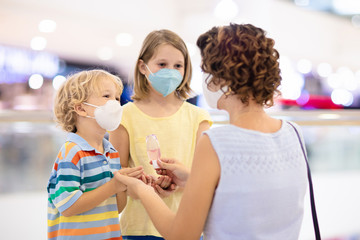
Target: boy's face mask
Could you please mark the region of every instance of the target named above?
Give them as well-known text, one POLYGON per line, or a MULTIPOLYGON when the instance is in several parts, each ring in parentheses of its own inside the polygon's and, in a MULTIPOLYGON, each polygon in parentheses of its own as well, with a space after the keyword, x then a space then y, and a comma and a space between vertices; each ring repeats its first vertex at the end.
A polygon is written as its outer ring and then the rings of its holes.
POLYGON ((94 112, 94 117, 88 116, 86 116, 86 117, 95 119, 101 128, 102 128, 108 131, 112 131, 116 129, 117 129, 120 124, 122 117, 122 113, 123 109, 119 102, 120 101, 112 100, 108 100, 105 105, 99 106, 98 106, 84 102, 84 104, 91 106, 96 108, 94 112))
POLYGON ((165 97, 177 89, 177 88, 181 83, 183 77, 179 71, 175 69, 164 69, 166 68, 161 69, 155 73, 152 73, 148 66, 145 63, 145 65, 150 72, 148 78, 145 74, 146 77, 150 82, 153 88, 160 93, 165 97))

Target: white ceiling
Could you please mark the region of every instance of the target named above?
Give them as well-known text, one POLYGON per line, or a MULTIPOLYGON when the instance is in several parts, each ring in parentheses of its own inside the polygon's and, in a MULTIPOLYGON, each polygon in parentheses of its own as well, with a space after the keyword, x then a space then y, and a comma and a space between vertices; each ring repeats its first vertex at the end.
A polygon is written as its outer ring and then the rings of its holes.
MULTIPOLYGON (((56 54, 65 60, 78 61, 85 63, 107 65, 117 68, 125 74, 131 73, 143 40, 150 31, 165 28, 175 31, 190 45, 195 43, 198 36, 213 26, 227 24, 215 18, 212 11, 220 0, 184 0, 178 1, 168 0, 52 0, 0 0, 0 45, 5 45, 29 48, 31 39, 36 36, 43 36, 49 41, 45 50, 56 54), (52 19, 58 24, 55 33, 41 33, 38 29, 38 23, 44 19, 52 19), (134 43, 128 47, 121 47, 116 44, 115 37, 119 32, 127 32, 133 35, 134 43), (113 59, 103 62, 97 56, 98 49, 105 46, 112 48, 114 53, 113 59)), ((289 1, 283 0, 233 0, 239 5, 239 14, 231 21, 239 23, 251 23, 263 28, 268 32, 269 36, 274 38, 281 56, 285 55, 294 60, 306 58, 312 61, 316 64, 327 61, 335 67, 347 66, 355 71, 360 70, 360 30, 353 27, 348 19, 338 17, 297 7, 289 1)), ((200 61, 197 53, 193 57, 194 65, 200 61)))

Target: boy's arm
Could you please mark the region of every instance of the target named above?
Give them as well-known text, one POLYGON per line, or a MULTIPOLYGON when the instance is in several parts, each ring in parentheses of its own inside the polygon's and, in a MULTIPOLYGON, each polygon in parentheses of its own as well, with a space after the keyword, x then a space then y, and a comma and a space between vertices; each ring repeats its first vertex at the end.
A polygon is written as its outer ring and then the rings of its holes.
MULTIPOLYGON (((126 193, 123 191, 126 191, 126 186, 120 182, 113 178, 110 181, 99 187, 89 192, 84 193, 68 208, 62 212, 62 216, 63 215, 67 217, 75 215, 91 210, 110 197, 116 194, 118 209, 120 213, 126 205, 126 193)), ((138 166, 138 167, 122 169, 117 172, 119 172, 133 178, 139 178, 143 174, 143 170, 142 166, 138 166)))
POLYGON ((66 217, 68 217, 72 216, 91 210, 110 197, 114 195, 118 192, 127 190, 126 189, 126 188, 123 184, 119 184, 116 180, 112 178, 110 181, 99 187, 91 191, 83 193, 71 206, 61 213, 66 217))

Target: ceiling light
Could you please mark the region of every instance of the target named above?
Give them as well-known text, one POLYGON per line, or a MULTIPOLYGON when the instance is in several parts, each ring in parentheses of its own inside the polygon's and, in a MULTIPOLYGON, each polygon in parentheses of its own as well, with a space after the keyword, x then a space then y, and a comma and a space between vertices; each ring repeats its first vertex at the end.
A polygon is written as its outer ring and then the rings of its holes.
POLYGON ((53 80, 52 84, 54 89, 57 90, 58 90, 61 85, 66 81, 66 78, 65 77, 61 75, 58 75, 54 77, 53 80))
POLYGON ((317 68, 317 72, 319 75, 320 76, 325 78, 329 76, 332 72, 332 68, 330 64, 328 63, 320 63, 317 68))
POLYGON ((113 50, 109 47, 103 47, 98 50, 97 55, 99 59, 104 61, 112 59, 113 55, 113 50))
POLYGON ((116 39, 116 43, 120 46, 130 46, 132 44, 133 40, 133 36, 131 34, 127 33, 119 33, 118 35, 117 33, 116 39))
POLYGON ((43 83, 43 77, 39 74, 35 74, 31 75, 28 81, 29 87, 33 89, 38 89, 42 87, 43 83))
POLYGON ((47 44, 47 40, 43 37, 34 37, 31 41, 31 48, 34 50, 41 50, 45 49, 45 48, 47 44))
POLYGON ((331 94, 331 100, 336 104, 340 105, 340 104, 344 106, 350 106, 353 102, 353 97, 352 93, 344 89, 335 89, 331 94))
POLYGON ((340 67, 337 71, 337 75, 338 73, 340 80, 341 78, 342 86, 342 87, 350 91, 356 90, 358 86, 358 84, 355 77, 355 74, 350 68, 346 67, 340 67))
POLYGON ((335 73, 331 73, 327 79, 327 83, 331 88, 336 89, 341 88, 342 84, 339 74, 335 73))
POLYGON ((56 27, 56 23, 55 21, 46 19, 47 20, 43 20, 39 23, 38 28, 40 32, 50 33, 55 31, 56 27))
POLYGON ((310 61, 306 59, 303 59, 299 60, 297 64, 297 68, 299 72, 305 74, 310 73, 312 69, 312 65, 311 61, 310 61))

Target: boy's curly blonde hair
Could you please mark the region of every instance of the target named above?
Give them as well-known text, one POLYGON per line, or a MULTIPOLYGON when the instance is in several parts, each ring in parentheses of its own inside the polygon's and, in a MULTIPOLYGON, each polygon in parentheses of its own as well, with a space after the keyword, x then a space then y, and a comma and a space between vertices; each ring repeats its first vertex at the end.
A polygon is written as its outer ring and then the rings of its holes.
POLYGON ((116 91, 121 95, 123 90, 123 86, 122 82, 120 78, 106 71, 96 69, 94 70, 82 71, 75 74, 69 76, 62 86, 58 90, 55 98, 54 105, 54 110, 55 120, 60 127, 64 130, 68 132, 77 132, 76 124, 77 118, 77 114, 75 111, 75 105, 81 103, 86 102, 92 94, 100 95, 102 87, 102 81, 105 79, 110 79, 115 83, 116 87, 116 91))

